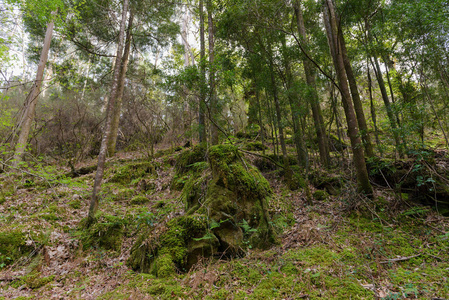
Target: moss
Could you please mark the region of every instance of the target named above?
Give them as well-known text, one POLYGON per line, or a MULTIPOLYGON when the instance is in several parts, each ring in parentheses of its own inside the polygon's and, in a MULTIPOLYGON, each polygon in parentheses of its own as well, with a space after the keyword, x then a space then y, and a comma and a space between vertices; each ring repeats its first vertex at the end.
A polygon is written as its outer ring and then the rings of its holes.
POLYGON ((97 222, 92 225, 88 228, 84 228, 83 222, 80 223, 80 230, 77 234, 80 236, 80 240, 84 248, 92 247, 97 248, 101 248, 109 250, 119 251, 122 244, 122 240, 124 232, 124 223, 123 219, 110 215, 101 215, 97 218, 97 222))
POLYGON ((157 277, 162 278, 168 277, 176 272, 176 266, 171 255, 167 253, 157 257, 153 263, 153 265, 154 271, 157 277))
POLYGON ((203 237, 206 235, 208 227, 206 217, 199 215, 188 215, 175 218, 167 222, 161 234, 153 236, 151 229, 145 230, 138 238, 131 250, 131 255, 127 262, 128 266, 138 271, 149 272, 157 276, 167 276, 177 270, 184 271, 188 271, 193 264, 198 260, 198 254, 203 252, 203 250, 213 253, 216 251, 214 246, 215 240, 207 240, 205 244, 203 237))
POLYGON ((35 214, 30 217, 33 219, 43 219, 49 221, 55 221, 59 220, 64 217, 66 213, 66 209, 63 207, 59 206, 55 204, 51 204, 46 208, 35 214))
POLYGON ((31 289, 38 289, 55 280, 55 275, 53 275, 46 277, 41 277, 41 273, 37 272, 33 272, 21 278, 16 284, 16 285, 21 286, 24 284, 31 289))
POLYGON ((221 185, 237 193, 246 198, 264 198, 271 195, 272 191, 268 182, 256 168, 246 163, 239 155, 235 146, 229 145, 221 145, 211 147, 209 153, 209 158, 214 175, 217 180, 217 184, 221 185))
POLYGON ((128 200, 134 196, 135 194, 135 190, 131 188, 123 188, 121 189, 120 189, 110 195, 110 200, 117 201, 124 201, 128 200))
POLYGON ((262 151, 266 149, 268 149, 268 147, 261 142, 260 141, 256 141, 254 142, 250 142, 246 144, 245 149, 251 151, 262 151))
POLYGON ((156 168, 153 163, 149 162, 140 162, 136 163, 129 163, 125 165, 120 167, 114 171, 108 182, 123 184, 129 184, 133 180, 138 179, 147 175, 157 175, 156 168))
POLYGON ((82 202, 79 200, 74 200, 68 203, 68 204, 71 208, 76 209, 80 209, 82 206, 82 202))
POLYGON ((183 152, 178 156, 176 164, 176 170, 178 174, 182 174, 188 172, 192 167, 195 163, 201 162, 205 162, 206 160, 206 151, 207 149, 205 143, 197 145, 190 150, 187 150, 183 152))
POLYGON ((8 226, 4 226, 0 231, 0 265, 9 265, 22 256, 26 255, 32 251, 34 248, 26 244, 27 236, 26 232, 23 232, 21 228, 13 228, 8 226))
POLYGON ((314 199, 320 201, 327 200, 329 195, 326 191, 322 190, 316 190, 313 194, 314 199))
POLYGON ((136 195, 138 196, 134 196, 131 200, 130 203, 134 205, 140 205, 145 204, 150 202, 150 200, 144 195, 136 195))

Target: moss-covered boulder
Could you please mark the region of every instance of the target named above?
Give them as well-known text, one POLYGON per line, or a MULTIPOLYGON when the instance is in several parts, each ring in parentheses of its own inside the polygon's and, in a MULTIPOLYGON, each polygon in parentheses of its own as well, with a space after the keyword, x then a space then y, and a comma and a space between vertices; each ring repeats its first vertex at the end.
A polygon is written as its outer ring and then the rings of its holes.
POLYGON ((250 165, 240 156, 236 147, 229 145, 212 146, 206 154, 205 149, 201 146, 185 152, 180 155, 177 165, 177 174, 173 181, 174 186, 183 187, 181 198, 185 204, 185 214, 155 228, 149 228, 143 232, 131 250, 131 256, 127 264, 135 270, 152 273, 157 276, 166 276, 177 271, 187 271, 202 257, 209 257, 215 254, 234 256, 242 254, 247 247, 266 247, 274 243, 274 236, 271 228, 267 211, 267 198, 271 196, 272 191, 267 181, 256 168, 250 165))
POLYGON ((125 223, 124 220, 118 217, 110 215, 101 215, 97 216, 97 221, 89 227, 86 228, 85 218, 80 224, 80 229, 78 233, 81 242, 84 248, 88 248, 90 247, 97 248, 101 248, 106 250, 110 250, 119 251, 121 248, 124 232, 125 223))
POLYGON ((209 256, 217 251, 218 241, 209 230, 206 218, 202 215, 194 214, 195 215, 182 216, 172 219, 166 223, 153 228, 148 228, 138 239, 131 249, 131 254, 127 264, 133 269, 137 271, 154 274, 159 277, 166 277, 176 272, 188 271, 192 265, 196 263, 201 256, 209 256))
POLYGON ((27 233, 19 228, 13 228, 6 226, 0 230, 0 269, 2 265, 3 266, 9 265, 22 256, 26 255, 32 251, 34 248, 26 243, 27 237, 27 233))

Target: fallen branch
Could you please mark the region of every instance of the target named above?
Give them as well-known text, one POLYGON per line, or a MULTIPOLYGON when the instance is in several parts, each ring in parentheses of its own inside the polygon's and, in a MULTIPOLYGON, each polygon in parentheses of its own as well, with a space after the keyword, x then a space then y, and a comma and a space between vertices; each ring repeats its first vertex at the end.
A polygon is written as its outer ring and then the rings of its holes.
POLYGON ((402 257, 394 259, 388 259, 390 260, 379 262, 382 264, 384 264, 394 262, 404 261, 409 260, 420 256, 423 254, 419 254, 417 255, 406 257, 402 257))

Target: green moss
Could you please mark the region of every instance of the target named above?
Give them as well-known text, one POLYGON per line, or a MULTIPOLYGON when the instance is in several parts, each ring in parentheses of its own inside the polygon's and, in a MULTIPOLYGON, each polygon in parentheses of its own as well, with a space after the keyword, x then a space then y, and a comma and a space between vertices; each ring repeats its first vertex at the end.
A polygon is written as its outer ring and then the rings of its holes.
POLYGON ((156 175, 156 169, 153 163, 149 162, 140 162, 136 163, 129 163, 125 165, 120 167, 114 171, 108 182, 123 184, 130 184, 132 180, 138 179, 147 175, 156 175))
POLYGON ((66 213, 66 209, 63 207, 59 206, 55 204, 51 204, 46 208, 35 214, 30 217, 33 219, 43 219, 49 221, 55 221, 59 220, 64 217, 66 213))
POLYGON ((313 194, 314 199, 320 201, 327 200, 329 195, 326 191, 322 190, 316 190, 313 194))
POLYGON ((176 272, 176 266, 171 255, 167 253, 157 257, 153 263, 153 267, 155 271, 157 277, 162 278, 168 277, 176 272))
POLYGON ((82 205, 82 202, 79 200, 74 200, 68 203, 68 204, 71 208, 76 209, 80 209, 82 205))
POLYGON ((144 195, 136 195, 138 196, 134 196, 131 200, 130 203, 134 205, 140 205, 145 204, 150 202, 150 200, 144 195))
POLYGON ((195 163, 201 162, 205 162, 206 160, 206 149, 207 149, 205 144, 200 144, 190 149, 192 150, 187 150, 183 152, 178 156, 176 164, 176 170, 178 174, 182 174, 188 172, 192 168, 195 163))
POLYGON ((239 156, 237 148, 231 145, 218 145, 210 148, 209 153, 209 158, 214 175, 217 179, 217 184, 221 185, 237 193, 246 198, 264 198, 271 195, 272 191, 268 182, 256 168, 248 164, 239 156))
POLYGON ((203 252, 203 248, 207 251, 214 252, 213 247, 214 240, 204 242, 203 238, 206 234, 208 227, 206 217, 199 215, 187 215, 172 219, 166 225, 162 233, 158 236, 153 236, 150 229, 143 232, 138 238, 131 250, 131 254, 127 264, 136 271, 149 272, 157 276, 167 276, 176 270, 187 271, 197 260, 198 251, 203 252))
POLYGON ((46 277, 41 277, 41 274, 39 273, 30 273, 32 274, 26 276, 24 279, 25 282, 28 287, 32 289, 38 289, 53 281, 55 279, 55 275, 53 275, 46 277))
POLYGON ((84 228, 83 222, 80 223, 80 230, 78 233, 81 242, 84 248, 92 247, 97 248, 101 248, 109 250, 119 251, 121 247, 124 231, 124 220, 118 217, 110 215, 101 215, 97 218, 97 222, 92 225, 88 228, 84 228))
POLYGON ((289 251, 285 256, 286 259, 293 259, 302 262, 306 266, 312 266, 319 265, 323 267, 326 266, 331 266, 340 256, 335 252, 322 246, 314 247, 289 251))
POLYGON ((23 232, 21 228, 16 228, 5 226, 0 230, 0 266, 3 265, 3 266, 8 265, 12 263, 17 259, 27 254, 32 251, 33 247, 27 245, 26 241, 27 239, 27 233, 23 232))
POLYGON ((257 141, 253 141, 255 142, 250 142, 246 144, 245 149, 251 151, 261 151, 269 148, 265 145, 261 143, 263 142, 257 141))
POLYGON ((125 201, 131 199, 135 194, 135 189, 131 188, 122 188, 110 195, 111 200, 116 201, 125 201))

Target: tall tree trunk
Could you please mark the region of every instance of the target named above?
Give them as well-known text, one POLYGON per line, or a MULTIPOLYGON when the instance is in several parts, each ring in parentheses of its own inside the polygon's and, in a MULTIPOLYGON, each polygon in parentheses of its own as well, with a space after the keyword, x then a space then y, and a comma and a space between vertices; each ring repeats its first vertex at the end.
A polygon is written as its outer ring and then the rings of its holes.
POLYGON ((340 23, 338 25, 339 30, 338 33, 338 41, 340 44, 341 53, 343 60, 348 81, 351 92, 352 98, 362 140, 364 144, 365 152, 367 157, 374 157, 374 151, 365 116, 362 103, 358 89, 357 83, 353 71, 347 52, 346 45, 342 31, 340 23))
POLYGON ((275 75, 273 57, 271 45, 269 45, 268 53, 269 65, 271 84, 271 90, 274 101, 275 106, 276 120, 276 124, 278 128, 279 134, 279 138, 281 146, 284 167, 286 172, 285 178, 286 178, 288 184, 290 184, 292 179, 292 173, 290 168, 288 155, 286 147, 284 131, 284 127, 282 121, 282 115, 278 96, 277 85, 275 75))
POLYGON ((377 80, 382 97, 387 113, 388 118, 393 132, 393 136, 395 141, 396 147, 398 152, 401 157, 403 156, 403 149, 402 145, 400 141, 400 137, 398 132, 398 128, 396 122, 394 114, 387 92, 383 78, 381 70, 377 57, 373 54, 371 63, 372 63, 377 80))
POLYGON ((121 110, 124 91, 126 75, 128 66, 131 46, 132 38, 132 34, 133 18, 134 16, 131 10, 128 22, 128 26, 126 34, 126 39, 124 51, 121 64, 119 84, 118 89, 117 96, 114 108, 113 115, 111 132, 111 136, 108 143, 108 155, 113 156, 116 150, 116 146, 118 135, 118 131, 120 120, 121 110))
MULTIPOLYGON (((182 17, 182 26, 181 33, 182 43, 184 47, 184 68, 195 65, 195 61, 194 56, 192 52, 191 47, 188 41, 189 23, 189 8, 185 6, 185 10, 182 17)), ((192 112, 190 108, 190 102, 192 98, 190 95, 191 94, 187 86, 184 86, 183 89, 185 97, 184 105, 183 110, 183 119, 184 131, 187 132, 192 126, 192 112)), ((198 102, 200 97, 197 97, 198 102)))
POLYGON ((291 90, 293 83, 293 78, 289 59, 287 56, 287 49, 285 37, 284 37, 282 42, 284 55, 283 60, 286 75, 285 82, 286 82, 287 94, 292 113, 292 118, 294 134, 294 140, 299 164, 307 169, 309 168, 307 148, 305 146, 302 128, 300 122, 300 116, 301 104, 298 97, 294 98, 291 90))
MULTIPOLYGON (((22 118, 20 121, 20 125, 21 129, 15 149, 15 152, 13 161, 13 165, 17 166, 22 159, 24 152, 25 152, 32 123, 34 119, 37 102, 40 93, 40 89, 42 84, 44 72, 47 61, 54 28, 54 22, 52 19, 47 25, 45 37, 43 46, 38 67, 35 81, 31 91, 27 98, 25 110, 22 118)), ((52 12, 52 18, 57 12, 52 12)))
POLYGON ((206 73, 205 50, 205 31, 204 8, 204 0, 199 0, 199 6, 200 28, 200 64, 201 80, 200 95, 198 111, 199 140, 199 143, 206 142, 206 128, 205 123, 206 89, 206 73))
POLYGON ((123 0, 123 9, 118 40, 117 51, 114 70, 110 96, 107 107, 106 114, 106 122, 98 158, 98 162, 90 205, 87 223, 88 227, 95 222, 95 215, 98 209, 99 201, 98 196, 103 178, 105 164, 107 153, 107 148, 111 133, 113 114, 116 99, 118 95, 118 91, 120 72, 124 45, 124 39, 126 24, 126 17, 128 10, 128 0, 123 0))
POLYGON ((208 0, 207 4, 208 20, 208 31, 209 53, 209 90, 210 116, 211 123, 210 127, 211 139, 210 141, 212 145, 217 145, 219 142, 219 132, 217 126, 218 118, 218 101, 216 89, 215 66, 214 67, 215 53, 215 38, 214 36, 215 32, 213 16, 213 11, 211 0, 208 0))
POLYGON ((372 80, 368 59, 367 62, 367 72, 368 84, 370 103, 370 110, 375 132, 375 137, 377 146, 381 156, 383 156, 383 151, 381 145, 380 147, 379 131, 377 125, 377 117, 374 103, 373 94, 372 84, 372 80))
MULTIPOLYGON (((302 60, 307 84, 308 84, 310 91, 310 103, 312 110, 313 118, 315 127, 315 131, 317 136, 320 155, 320 160, 323 166, 327 167, 329 164, 329 145, 326 133, 325 126, 321 111, 318 95, 316 88, 316 84, 314 71, 314 67, 311 61, 304 56, 302 60)), ((308 40, 304 23, 300 0, 293 0, 293 7, 295 12, 297 23, 297 28, 301 38, 304 43, 308 40)))
POLYGON ((338 30, 335 9, 332 0, 326 0, 323 8, 324 14, 324 21, 329 42, 331 52, 336 71, 337 76, 347 123, 354 163, 356 170, 359 190, 367 195, 372 195, 372 187, 369 181, 368 173, 364 156, 364 152, 361 139, 359 135, 359 131, 357 121, 349 88, 342 55, 341 46, 338 41, 338 30))

